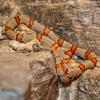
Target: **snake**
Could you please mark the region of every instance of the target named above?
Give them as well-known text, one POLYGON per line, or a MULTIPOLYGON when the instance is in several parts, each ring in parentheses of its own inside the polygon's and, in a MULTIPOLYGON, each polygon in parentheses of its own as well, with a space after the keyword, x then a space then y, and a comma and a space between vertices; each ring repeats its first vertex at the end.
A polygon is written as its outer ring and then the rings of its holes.
POLYGON ((50 67, 51 71, 58 76, 61 82, 65 84, 67 84, 73 81, 81 75, 88 69, 94 69, 92 68, 96 67, 97 61, 97 56, 94 52, 90 50, 86 50, 77 46, 75 43, 71 43, 66 41, 65 39, 61 38, 59 38, 55 32, 48 26, 46 26, 40 23, 36 20, 35 20, 31 17, 30 17, 23 15, 16 15, 7 21, 5 25, 5 35, 6 35, 8 39, 15 40, 19 42, 28 43, 28 42, 34 40, 35 38, 38 42, 43 43, 44 47, 48 48, 54 57, 55 59, 55 66, 50 67), (31 34, 20 32, 18 33, 14 31, 19 25, 20 25, 23 24, 29 28, 29 29, 33 30, 33 33, 31 34), (76 63, 72 58, 73 55, 76 55, 84 59, 84 61, 80 63, 76 63), (74 66, 72 65, 73 63, 74 65, 74 66))

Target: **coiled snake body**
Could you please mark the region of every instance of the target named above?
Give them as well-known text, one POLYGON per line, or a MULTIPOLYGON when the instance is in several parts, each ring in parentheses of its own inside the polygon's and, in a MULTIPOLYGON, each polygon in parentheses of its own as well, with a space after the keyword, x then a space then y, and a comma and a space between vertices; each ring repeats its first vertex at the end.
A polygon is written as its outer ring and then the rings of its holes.
POLYGON ((82 74, 85 70, 95 67, 97 62, 97 57, 95 53, 89 50, 82 49, 76 46, 76 44, 72 44, 68 42, 63 39, 59 38, 49 27, 45 27, 45 26, 39 23, 31 18, 24 16, 14 16, 16 17, 12 18, 6 23, 5 28, 5 32, 6 36, 10 39, 17 40, 17 41, 26 43, 32 40, 36 39, 38 41, 43 43, 45 47, 49 49, 53 55, 55 59, 55 62, 56 66, 52 66, 51 69, 51 70, 54 74, 56 73, 60 78, 61 82, 66 84, 72 81, 82 74), (20 25, 20 24, 24 24, 29 28, 35 31, 30 35, 22 33, 24 32, 18 33, 14 32, 14 29, 20 25), (85 62, 79 63, 78 63, 73 67, 68 63, 70 63, 72 59, 72 55, 74 55, 74 54, 86 60, 83 61, 85 62))

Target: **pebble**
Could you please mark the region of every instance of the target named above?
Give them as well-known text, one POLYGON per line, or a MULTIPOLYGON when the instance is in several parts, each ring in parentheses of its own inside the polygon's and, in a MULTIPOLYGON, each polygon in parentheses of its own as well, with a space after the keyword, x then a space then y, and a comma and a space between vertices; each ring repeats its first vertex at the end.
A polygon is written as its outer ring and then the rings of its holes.
POLYGON ((74 60, 78 60, 79 59, 78 56, 74 55, 72 57, 74 60))
POLYGON ((0 27, 0 40, 3 40, 4 38, 3 34, 2 36, 3 30, 3 29, 4 28, 0 27))

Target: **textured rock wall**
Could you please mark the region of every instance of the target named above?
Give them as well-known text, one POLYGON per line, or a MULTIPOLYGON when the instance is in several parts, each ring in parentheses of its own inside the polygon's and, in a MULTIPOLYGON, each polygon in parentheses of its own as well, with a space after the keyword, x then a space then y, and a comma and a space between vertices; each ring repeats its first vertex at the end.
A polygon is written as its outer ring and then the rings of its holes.
MULTIPOLYGON (((64 37, 67 41, 71 42, 75 42, 81 47, 88 49, 90 49, 96 52, 96 54, 100 55, 100 29, 100 1, 98 0, 0 0, 0 21, 1 31, 3 26, 8 19, 8 18, 13 16, 17 14, 24 14, 32 17, 45 25, 47 25, 51 27, 56 33, 58 35, 61 37, 64 37)), ((92 69, 85 72, 82 77, 81 77, 77 80, 73 82, 70 86, 66 87, 61 85, 61 84, 58 85, 53 87, 52 90, 55 90, 51 96, 51 99, 49 97, 49 100, 92 100, 99 100, 100 98, 100 67, 98 67, 93 70, 92 69), (59 88, 59 93, 58 91, 59 88)), ((1 40, 5 37, 2 38, 2 35, 0 35, 0 52, 14 52, 8 45, 9 41, 7 40, 1 40)), ((41 91, 37 91, 36 94, 38 96, 44 100, 43 98, 45 94, 45 91, 48 91, 48 89, 45 89, 49 86, 44 84, 43 83, 44 90, 42 90, 42 87, 39 87, 41 91), (43 95, 41 95, 42 93, 43 91, 43 95)), ((42 99, 37 99, 36 97, 32 100, 40 100, 42 99)))

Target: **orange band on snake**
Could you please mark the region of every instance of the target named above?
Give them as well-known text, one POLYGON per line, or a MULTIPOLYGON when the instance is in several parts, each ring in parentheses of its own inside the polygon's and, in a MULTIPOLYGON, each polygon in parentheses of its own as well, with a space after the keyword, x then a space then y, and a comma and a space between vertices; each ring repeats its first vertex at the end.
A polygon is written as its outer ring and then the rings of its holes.
POLYGON ((18 16, 16 16, 14 17, 17 25, 18 27, 20 24, 20 17, 18 16))
POLYGON ((42 39, 42 35, 41 34, 37 34, 37 38, 36 36, 37 40, 41 41, 40 40, 42 39))
POLYGON ((67 62, 68 64, 70 60, 68 59, 63 59, 62 62, 63 63, 67 64, 67 62))
POLYGON ((60 46, 56 43, 55 43, 50 47, 53 54, 54 54, 59 47, 60 46))
POLYGON ((85 70, 85 65, 81 64, 78 66, 83 73, 85 70))
POLYGON ((63 67, 61 63, 60 63, 56 64, 56 65, 58 69, 62 69, 62 70, 64 74, 65 75, 68 71, 68 69, 64 67, 63 67))
POLYGON ((63 70, 64 74, 67 74, 68 70, 68 69, 64 67, 63 70))
POLYGON ((91 50, 87 50, 85 54, 85 55, 86 60, 92 51, 91 50))
POLYGON ((74 79, 72 77, 68 77, 70 82, 74 79))
POLYGON ((18 33, 16 36, 16 40, 20 42, 22 41, 23 35, 23 34, 18 33))
POLYGON ((72 57, 72 52, 73 51, 69 50, 65 52, 65 54, 71 57, 72 57))
POLYGON ((62 64, 61 63, 57 63, 59 64, 56 64, 57 68, 62 68, 62 64))
POLYGON ((31 30, 33 23, 33 22, 32 18, 30 18, 28 26, 31 30))
POLYGON ((64 39, 59 39, 57 42, 60 47, 63 45, 64 39))
POLYGON ((50 31, 51 30, 47 27, 46 26, 43 30, 43 35, 48 36, 48 34, 50 31))
POLYGON ((5 31, 6 31, 13 29, 9 26, 5 26, 5 31))
POLYGON ((74 54, 77 48, 78 47, 74 44, 73 43, 71 48, 72 54, 74 54))
POLYGON ((92 58, 91 60, 94 64, 94 66, 96 66, 97 60, 96 58, 92 58))

